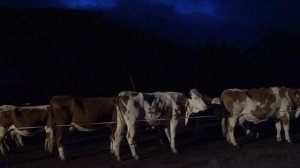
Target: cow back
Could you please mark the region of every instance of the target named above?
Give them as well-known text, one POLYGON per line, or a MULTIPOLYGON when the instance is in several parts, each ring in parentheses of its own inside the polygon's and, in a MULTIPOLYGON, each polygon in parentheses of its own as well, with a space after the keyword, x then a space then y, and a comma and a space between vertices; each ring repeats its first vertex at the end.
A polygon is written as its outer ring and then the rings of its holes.
POLYGON ((50 112, 50 106, 48 105, 46 106, 40 106, 24 107, 20 107, 15 109, 11 115, 12 123, 14 125, 18 128, 19 127, 41 126, 44 126, 47 120, 48 113, 50 112))

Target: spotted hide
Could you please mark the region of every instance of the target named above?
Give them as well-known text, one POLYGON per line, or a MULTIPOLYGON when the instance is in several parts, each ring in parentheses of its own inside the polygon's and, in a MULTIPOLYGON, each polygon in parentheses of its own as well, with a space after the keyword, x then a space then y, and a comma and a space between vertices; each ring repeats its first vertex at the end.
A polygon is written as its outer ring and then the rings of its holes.
MULTIPOLYGON (((66 160, 63 141, 65 134, 71 131, 75 130, 88 132, 89 131, 93 131, 100 127, 106 126, 112 129, 112 134, 111 138, 113 142, 114 136, 114 132, 116 124, 113 123, 116 122, 116 107, 119 97, 108 97, 110 98, 102 97, 83 97, 61 96, 55 96, 50 100, 51 112, 51 119, 48 120, 47 127, 53 129, 54 134, 59 153, 61 160, 66 160), (70 127, 66 126, 70 125, 70 127)), ((53 142, 52 140, 49 146, 53 147, 53 142)))
MULTIPOLYGON (((23 144, 21 136, 31 136, 38 132, 43 131, 47 121, 49 110, 49 105, 38 106, 34 106, 18 107, 10 105, 4 105, 0 106, 0 148, 2 155, 5 155, 8 150, 9 152, 9 148, 4 141, 7 136, 7 133, 10 133, 12 137, 18 145, 24 146, 23 145, 23 144), (22 129, 20 128, 25 128, 23 127, 27 127, 26 129, 22 129), (33 127, 37 127, 38 128, 33 128, 33 127)), ((45 142, 48 141, 46 137, 45 142)))
POLYGON ((119 109, 118 116, 118 120, 116 134, 116 138, 113 144, 113 150, 115 155, 118 160, 120 160, 119 146, 124 128, 127 125, 127 133, 126 137, 133 157, 137 160, 139 158, 136 152, 134 143, 135 135, 135 129, 136 121, 141 119, 146 121, 149 125, 154 126, 162 125, 170 143, 171 149, 173 153, 177 153, 175 146, 175 139, 176 129, 179 119, 185 119, 185 123, 187 124, 189 116, 193 113, 206 110, 207 107, 202 98, 202 95, 195 89, 191 89, 189 96, 176 92, 157 92, 151 93, 131 92, 129 91, 120 93, 119 96, 121 96, 123 101, 122 102, 124 108, 119 109))
POLYGON ((289 134, 289 124, 291 113, 293 108, 297 108, 296 116, 299 115, 299 99, 300 94, 298 90, 281 87, 271 87, 269 88, 264 88, 243 90, 239 89, 229 89, 222 91, 221 98, 225 107, 229 113, 229 116, 224 117, 222 120, 222 128, 223 134, 226 138, 228 142, 235 146, 238 146, 235 139, 234 134, 234 129, 238 120, 241 126, 246 121, 253 122, 251 123, 257 124, 270 118, 274 118, 276 122, 275 124, 277 132, 277 141, 282 141, 281 136, 281 130, 283 125, 285 136, 286 142, 291 142, 289 134))

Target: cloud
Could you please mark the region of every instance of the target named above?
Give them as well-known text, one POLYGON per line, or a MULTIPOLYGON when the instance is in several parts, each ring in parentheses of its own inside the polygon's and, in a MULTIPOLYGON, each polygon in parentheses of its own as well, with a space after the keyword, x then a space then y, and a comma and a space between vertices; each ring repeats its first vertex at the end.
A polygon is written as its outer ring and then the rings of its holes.
POLYGON ((87 9, 85 10, 93 9, 93 10, 97 9, 101 10, 102 9, 111 9, 117 6, 119 1, 120 0, 3 0, 5 1, 0 1, 0 6, 14 8, 59 8, 80 9, 87 9))
POLYGON ((202 14, 211 15, 215 15, 217 14, 217 10, 218 8, 213 1, 209 0, 200 0, 202 1, 196 0, 154 0, 148 1, 150 0, 144 0, 145 3, 152 4, 157 4, 171 7, 175 10, 174 11, 179 13, 188 15, 189 14, 198 14, 196 13, 202 14))
POLYGON ((114 8, 118 4, 118 0, 65 0, 63 4, 66 8, 79 9, 110 9, 114 8))

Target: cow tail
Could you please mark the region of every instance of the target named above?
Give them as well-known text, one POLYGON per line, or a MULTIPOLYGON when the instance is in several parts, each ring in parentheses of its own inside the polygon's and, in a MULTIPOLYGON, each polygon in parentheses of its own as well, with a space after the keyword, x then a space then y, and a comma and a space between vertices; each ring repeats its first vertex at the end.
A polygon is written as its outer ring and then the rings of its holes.
POLYGON ((228 117, 227 119, 227 117, 223 117, 221 121, 222 131, 223 136, 225 137, 227 133, 228 117))
POLYGON ((227 134, 228 120, 228 113, 225 107, 223 100, 223 96, 224 96, 222 92, 221 97, 221 99, 222 113, 221 112, 222 117, 221 121, 222 133, 225 138, 227 134))
POLYGON ((48 151, 50 153, 54 152, 53 151, 54 138, 53 127, 53 116, 52 112, 53 110, 52 106, 52 102, 50 99, 50 106, 48 110, 47 122, 46 125, 45 130, 46 134, 45 143, 44 149, 45 147, 45 151, 48 151))

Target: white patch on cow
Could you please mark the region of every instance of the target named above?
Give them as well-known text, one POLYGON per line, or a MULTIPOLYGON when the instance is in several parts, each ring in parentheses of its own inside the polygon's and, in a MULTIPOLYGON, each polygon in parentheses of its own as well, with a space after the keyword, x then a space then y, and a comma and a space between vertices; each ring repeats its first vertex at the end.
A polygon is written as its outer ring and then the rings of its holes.
POLYGON ((51 153, 53 152, 54 136, 52 127, 49 127, 45 126, 45 129, 44 127, 46 134, 46 135, 44 147, 45 151, 47 151, 51 153))
POLYGON ((246 131, 246 135, 249 136, 252 132, 248 129, 246 131))
POLYGON ((295 112, 295 117, 298 118, 300 114, 300 107, 297 107, 296 114, 295 112))
POLYGON ((15 142, 18 147, 23 146, 24 146, 24 145, 21 135, 17 134, 15 130, 12 130, 9 132, 11 137, 15 142))
POLYGON ((14 125, 13 125, 8 128, 8 132, 9 132, 11 137, 15 142, 17 146, 24 146, 24 145, 21 135, 17 133, 16 129, 14 125))
POLYGON ((19 129, 17 128, 13 125, 11 125, 8 130, 10 130, 8 131, 14 130, 17 135, 26 136, 32 136, 33 134, 29 131, 25 129, 19 129))
POLYGON ((6 129, 4 127, 0 126, 0 151, 3 156, 7 155, 6 154, 6 150, 5 147, 6 149, 6 144, 3 142, 6 140, 4 140, 6 132, 6 129))
POLYGON ((240 118, 239 116, 239 125, 243 127, 246 120, 245 116, 243 114, 240 118))
POLYGON ((215 104, 220 105, 221 103, 221 99, 217 97, 215 98, 213 98, 211 102, 211 104, 215 104))
POLYGON ((58 147, 59 155, 62 161, 66 160, 65 156, 64 149, 63 147, 58 147))
POLYGON ((87 132, 91 132, 96 130, 97 129, 93 129, 85 128, 73 122, 70 124, 79 131, 87 132))
POLYGON ((244 89, 233 88, 231 89, 226 89, 231 91, 234 92, 242 92, 247 90, 244 89))
POLYGON ((19 107, 19 109, 23 110, 27 110, 25 109, 30 110, 45 110, 50 106, 48 105, 41 105, 39 106, 29 106, 19 107))
POLYGON ((241 101, 241 102, 238 100, 237 99, 234 103, 233 101, 233 109, 232 110, 234 115, 239 115, 240 113, 243 114, 243 112, 241 112, 244 108, 247 101, 249 101, 248 98, 244 101, 241 101))
POLYGON ((7 111, 12 110, 18 108, 16 106, 10 105, 1 105, 0 108, 0 112, 5 111, 7 111))
POLYGON ((187 109, 185 113, 186 114, 185 117, 185 125, 187 125, 189 120, 189 116, 191 115, 192 111, 192 107, 190 105, 186 105, 187 109))
POLYGON ((282 140, 281 133, 282 125, 280 121, 279 121, 275 123, 276 131, 277 132, 276 136, 276 140, 279 142, 283 141, 282 140))

